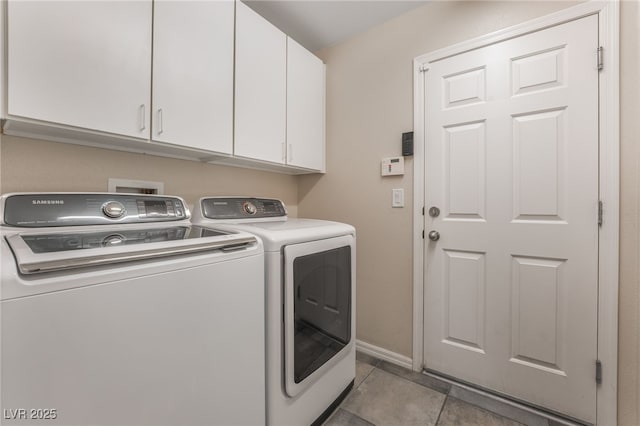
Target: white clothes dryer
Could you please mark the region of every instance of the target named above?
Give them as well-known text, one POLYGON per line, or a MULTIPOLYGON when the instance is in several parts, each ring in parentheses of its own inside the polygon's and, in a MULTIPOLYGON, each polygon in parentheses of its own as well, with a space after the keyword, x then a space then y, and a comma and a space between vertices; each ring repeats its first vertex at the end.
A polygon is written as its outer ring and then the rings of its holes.
POLYGON ((195 207, 192 222, 202 226, 214 226, 219 229, 244 232, 256 235, 263 241, 265 252, 267 386, 267 424, 276 426, 321 424, 348 393, 353 385, 355 374, 355 228, 346 224, 320 220, 288 218, 284 203, 274 199, 234 197, 208 197, 200 199, 195 207))
POLYGON ((0 198, 1 322, 1 400, 4 425, 56 424, 61 425, 259 425, 265 423, 264 259, 262 244, 255 236, 237 231, 223 231, 192 225, 184 201, 178 197, 93 193, 6 194, 0 198))

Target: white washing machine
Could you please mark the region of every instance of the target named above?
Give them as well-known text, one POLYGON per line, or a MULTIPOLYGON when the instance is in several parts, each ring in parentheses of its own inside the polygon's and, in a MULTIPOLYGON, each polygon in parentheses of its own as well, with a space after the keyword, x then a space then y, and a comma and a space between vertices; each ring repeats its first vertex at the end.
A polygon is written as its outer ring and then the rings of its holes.
POLYGON ((265 248, 267 381, 267 425, 306 425, 322 423, 353 386, 355 375, 355 231, 352 226, 335 222, 305 219, 288 219, 285 205, 280 200, 236 197, 209 197, 200 199, 194 210, 193 223, 233 231, 242 231, 261 237, 265 248))
POLYGON ((4 195, 0 198, 1 314, 1 398, 2 424, 111 425, 262 425, 265 421, 264 273, 263 245, 255 236, 237 231, 223 231, 192 225, 184 201, 177 197, 114 194, 33 193, 4 195))

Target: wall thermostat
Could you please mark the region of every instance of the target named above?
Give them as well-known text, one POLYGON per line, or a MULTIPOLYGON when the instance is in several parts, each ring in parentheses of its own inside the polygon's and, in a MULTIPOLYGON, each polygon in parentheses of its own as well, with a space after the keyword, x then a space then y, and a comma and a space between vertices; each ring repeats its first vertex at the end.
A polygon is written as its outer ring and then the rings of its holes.
POLYGON ((404 157, 391 157, 389 158, 383 158, 381 162, 381 175, 383 176, 400 175, 404 175, 404 157))

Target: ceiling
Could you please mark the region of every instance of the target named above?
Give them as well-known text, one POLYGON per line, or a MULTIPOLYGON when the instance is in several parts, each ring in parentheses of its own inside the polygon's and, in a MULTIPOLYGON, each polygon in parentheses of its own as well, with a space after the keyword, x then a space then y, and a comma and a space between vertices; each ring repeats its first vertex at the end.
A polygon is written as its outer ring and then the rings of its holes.
POLYGON ((246 4, 309 50, 314 51, 339 43, 355 35, 417 7, 424 5, 428 1, 420 0, 380 0, 374 1, 364 0, 243 0, 246 4))

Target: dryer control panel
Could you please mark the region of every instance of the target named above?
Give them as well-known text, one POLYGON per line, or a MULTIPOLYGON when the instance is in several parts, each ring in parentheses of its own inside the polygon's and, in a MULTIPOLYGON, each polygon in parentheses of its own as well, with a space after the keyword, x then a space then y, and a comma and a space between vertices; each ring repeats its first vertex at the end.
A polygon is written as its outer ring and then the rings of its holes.
POLYGON ((41 227, 88 225, 159 222, 189 219, 189 211, 182 199, 178 197, 113 193, 30 193, 28 194, 10 194, 3 196, 0 201, 3 223, 7 225, 23 227, 41 227))
POLYGON ((221 220, 228 219, 252 219, 275 218, 286 218, 287 212, 283 202, 276 199, 232 197, 210 197, 201 200, 201 204, 202 214, 205 218, 221 220))

